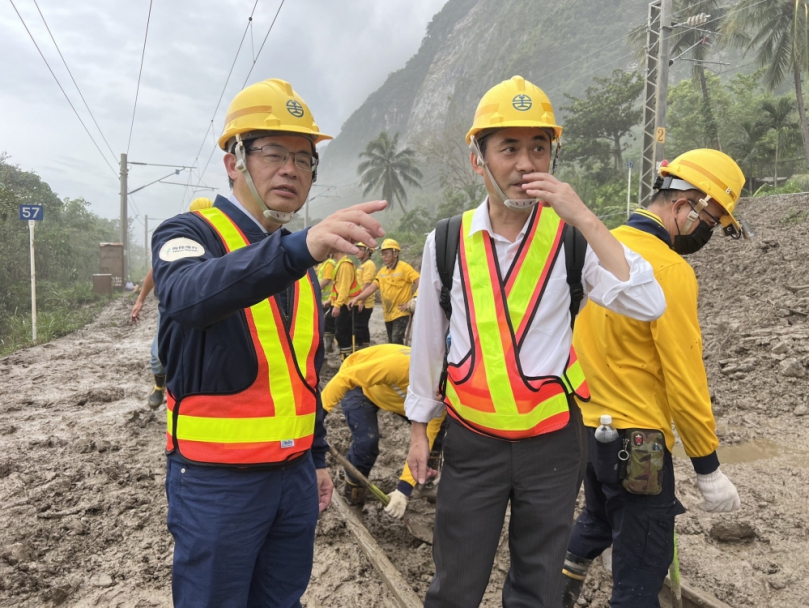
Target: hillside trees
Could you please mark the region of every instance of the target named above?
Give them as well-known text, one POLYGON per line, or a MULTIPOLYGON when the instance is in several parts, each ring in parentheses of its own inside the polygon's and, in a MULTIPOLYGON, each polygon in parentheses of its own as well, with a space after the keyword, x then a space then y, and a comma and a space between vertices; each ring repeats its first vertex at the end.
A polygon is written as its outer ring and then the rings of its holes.
POLYGON ((39 332, 58 332, 62 325, 48 327, 48 315, 58 308, 73 312, 83 303, 93 299, 90 288, 92 274, 99 271, 99 242, 118 240, 117 222, 101 218, 89 211, 89 203, 83 199, 61 199, 34 173, 24 171, 8 162, 8 157, 0 154, 0 256, 3 262, 0 266, 0 352, 7 352, 9 335, 13 326, 19 325, 23 312, 30 310, 30 275, 28 226, 18 218, 18 204, 43 204, 45 219, 37 224, 36 231, 37 298, 42 317, 39 332))
POLYGON ((380 191, 382 199, 387 200, 390 205, 397 201, 403 213, 407 213, 404 204, 407 200, 407 195, 404 184, 416 187, 420 187, 418 180, 423 177, 421 172, 416 165, 416 152, 410 148, 399 150, 399 136, 397 132, 391 140, 386 132, 382 132, 375 139, 368 143, 365 151, 361 152, 359 156, 367 159, 359 164, 357 171, 361 177, 360 184, 365 187, 363 194, 367 195, 374 190, 380 191))

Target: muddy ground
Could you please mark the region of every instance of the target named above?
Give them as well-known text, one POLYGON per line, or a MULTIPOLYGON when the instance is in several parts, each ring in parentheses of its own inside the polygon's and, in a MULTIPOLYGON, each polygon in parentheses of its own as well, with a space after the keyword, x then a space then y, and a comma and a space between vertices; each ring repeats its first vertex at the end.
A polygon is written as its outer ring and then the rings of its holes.
MULTIPOLYGON (((91 326, 51 343, 20 351, 0 361, 0 606, 169 606, 172 542, 165 525, 163 433, 166 409, 152 413, 144 403, 150 386, 148 353, 155 322, 155 306, 151 298, 139 326, 128 325, 131 300, 115 300, 91 326)), ((803 608, 809 604, 809 542, 809 400, 807 396, 809 357, 809 196, 782 196, 743 202, 739 208, 758 230, 755 241, 737 242, 717 237, 692 259, 701 283, 700 311, 705 341, 705 362, 710 377, 721 442, 722 468, 740 489, 742 509, 731 515, 709 515, 697 510, 699 498, 689 460, 677 457, 678 495, 689 511, 677 520, 683 578, 735 607, 803 608)), ((303 603, 310 607, 389 606, 386 589, 332 508, 320 519, 313 576, 303 603)), ((430 547, 411 537, 402 524, 387 517, 375 503, 364 510, 365 523, 420 596, 424 594, 433 573, 430 547)), ((410 431, 403 420, 381 413, 382 453, 371 477, 385 492, 394 489, 405 455, 410 431)), ((607 607, 610 577, 597 565, 586 582, 582 606, 607 607)), ((508 564, 507 548, 502 542, 483 606, 500 606, 499 593, 508 564)), ((339 409, 327 418, 332 443, 345 453, 350 439, 339 409)), ((410 504, 415 517, 429 521, 433 506, 417 497, 410 504)), ((376 336, 382 334, 376 311, 376 336)))

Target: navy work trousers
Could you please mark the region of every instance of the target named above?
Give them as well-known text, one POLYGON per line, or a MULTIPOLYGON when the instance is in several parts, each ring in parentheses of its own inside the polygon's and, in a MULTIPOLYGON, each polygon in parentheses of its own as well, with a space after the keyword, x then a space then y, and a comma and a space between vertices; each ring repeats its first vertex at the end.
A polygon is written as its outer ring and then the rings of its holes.
POLYGON ((287 469, 261 470, 188 464, 170 454, 167 460, 168 527, 175 541, 172 581, 174 606, 178 608, 253 608, 297 608, 311 576, 315 531, 318 515, 318 494, 315 468, 310 454, 287 469))
MULTIPOLYGON (((379 446, 378 407, 365 396, 362 389, 358 387, 347 392, 341 402, 342 409, 352 434, 352 443, 347 456, 349 461, 364 475, 368 477, 379 454, 379 446)), ((351 476, 346 473, 348 477, 357 483, 351 476)))
POLYGON ((361 311, 357 311, 355 314, 355 330, 356 340, 358 345, 369 345, 371 340, 369 326, 370 318, 374 309, 366 307, 361 311))
POLYGON ((662 491, 657 495, 636 495, 625 490, 620 481, 602 479, 614 474, 622 441, 617 440, 611 444, 600 444, 594 437, 595 428, 588 428, 588 462, 584 483, 586 504, 572 531, 568 551, 581 558, 594 559, 612 544, 613 593, 610 604, 612 608, 659 608, 658 595, 673 558, 674 517, 686 511, 675 496, 675 483, 671 453, 666 449, 662 491))

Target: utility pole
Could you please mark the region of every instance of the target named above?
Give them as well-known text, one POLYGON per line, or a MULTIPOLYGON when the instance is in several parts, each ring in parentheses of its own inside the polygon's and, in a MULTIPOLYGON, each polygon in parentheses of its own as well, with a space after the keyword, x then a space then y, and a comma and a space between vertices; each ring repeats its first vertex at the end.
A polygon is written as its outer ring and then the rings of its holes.
POLYGON ((121 240, 123 247, 123 265, 122 288, 128 278, 129 272, 128 224, 127 196, 128 192, 127 179, 128 174, 127 163, 127 154, 122 152, 120 163, 120 212, 121 234, 121 240))
POLYGON ((643 129, 639 192, 639 205, 647 205, 651 199, 652 187, 656 176, 655 153, 656 149, 655 132, 660 32, 661 0, 655 0, 648 5, 647 41, 646 48, 646 71, 643 104, 643 129))
POLYGON ((670 57, 670 40, 672 32, 672 0, 661 0, 659 52, 656 99, 656 111, 655 124, 656 128, 655 161, 655 171, 664 157, 666 133, 667 94, 668 88, 670 57))
POLYGON ((630 205, 631 190, 632 174, 632 170, 634 166, 634 161, 628 161, 628 171, 627 194, 627 210, 626 208, 627 216, 628 220, 631 214, 630 205))

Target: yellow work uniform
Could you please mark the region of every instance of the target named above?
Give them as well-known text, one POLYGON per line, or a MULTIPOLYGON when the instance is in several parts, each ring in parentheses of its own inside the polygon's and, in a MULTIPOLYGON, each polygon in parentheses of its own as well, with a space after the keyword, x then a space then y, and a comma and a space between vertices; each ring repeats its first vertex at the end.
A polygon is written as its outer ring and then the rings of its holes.
POLYGON ((374 280, 379 286, 383 308, 384 321, 389 322, 411 313, 399 310, 399 305, 408 303, 414 292, 414 282, 419 279, 419 273, 408 263, 398 260, 393 269, 383 266, 378 272, 374 280))
POLYGON ((333 280, 333 286, 337 293, 335 297, 332 293, 332 305, 338 307, 346 305, 351 297, 351 291, 356 279, 356 274, 353 262, 348 257, 342 259, 336 264, 335 273, 333 280))
MULTIPOLYGON (((666 297, 667 309, 658 320, 650 322, 637 321, 610 311, 589 301, 576 320, 573 343, 590 388, 591 400, 580 404, 585 426, 599 427, 601 414, 611 414, 615 428, 644 428, 661 430, 665 434, 668 450, 674 448, 673 421, 683 442, 687 455, 692 458, 712 456, 718 445, 706 374, 702 357, 702 340, 697 311, 698 284, 692 267, 665 242, 647 230, 625 225, 611 231, 617 239, 649 262, 666 297)), ((643 209, 637 213, 638 221, 659 234, 666 234, 659 217, 643 209)))
MULTIPOLYGON (((342 364, 338 372, 322 391, 322 403, 325 411, 330 412, 342 399, 349 390, 360 387, 365 397, 380 409, 405 416, 404 403, 409 385, 410 357, 410 347, 394 344, 383 344, 363 349, 349 356, 342 364)), ((430 420, 427 427, 427 435, 431 449, 445 416, 430 420)), ((405 462, 400 481, 414 487, 416 483, 408 466, 405 462)))
MULTIPOLYGON (((333 281, 334 276, 335 260, 328 258, 315 268, 319 281, 321 282, 325 280, 333 281)), ((331 294, 330 285, 328 285, 322 289, 322 302, 325 303, 330 300, 331 294)))
MULTIPOLYGON (((356 279, 361 289, 365 287, 366 284, 373 282, 377 271, 374 262, 370 259, 359 266, 356 272, 357 274, 356 279)), ((374 293, 365 299, 364 306, 366 308, 373 308, 376 294, 374 293)))

